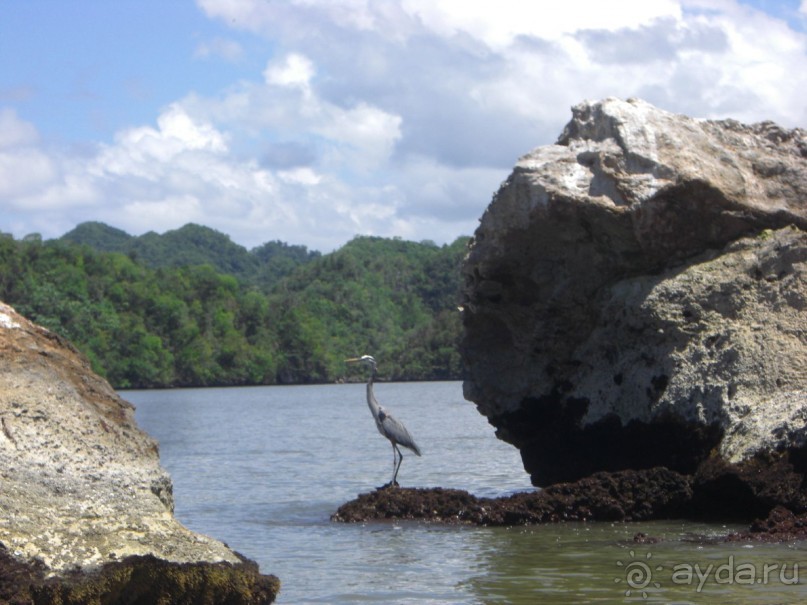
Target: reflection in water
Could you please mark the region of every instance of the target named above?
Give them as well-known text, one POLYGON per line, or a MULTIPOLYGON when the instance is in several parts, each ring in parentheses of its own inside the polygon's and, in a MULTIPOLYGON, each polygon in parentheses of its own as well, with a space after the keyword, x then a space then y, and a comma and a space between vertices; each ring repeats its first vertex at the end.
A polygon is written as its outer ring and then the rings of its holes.
POLYGON ((614 565, 614 559, 608 560, 607 550, 616 548, 615 544, 629 536, 629 531, 618 525, 602 527, 596 524, 562 524, 527 528, 490 528, 477 536, 484 542, 476 547, 476 562, 468 583, 482 603, 571 603, 602 602, 613 598, 619 593, 614 589, 613 572, 606 564, 614 565))
POLYGON ((728 533, 736 528, 719 528, 691 523, 654 522, 640 524, 574 523, 519 529, 492 528, 475 533, 474 560, 469 579, 463 583, 481 603, 545 604, 634 602, 655 603, 731 603, 735 604, 780 603, 801 603, 807 601, 807 545, 760 545, 707 543, 709 538, 728 533), (632 538, 639 531, 660 539, 656 544, 635 544, 632 538))

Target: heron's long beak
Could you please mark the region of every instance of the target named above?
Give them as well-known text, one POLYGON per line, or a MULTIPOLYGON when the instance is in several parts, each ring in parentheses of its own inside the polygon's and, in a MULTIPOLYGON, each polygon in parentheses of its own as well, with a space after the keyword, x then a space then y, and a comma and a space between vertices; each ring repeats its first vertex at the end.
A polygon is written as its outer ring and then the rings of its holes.
POLYGON ((345 362, 348 363, 358 362, 361 361, 361 358, 348 358, 350 359, 345 359, 345 362))

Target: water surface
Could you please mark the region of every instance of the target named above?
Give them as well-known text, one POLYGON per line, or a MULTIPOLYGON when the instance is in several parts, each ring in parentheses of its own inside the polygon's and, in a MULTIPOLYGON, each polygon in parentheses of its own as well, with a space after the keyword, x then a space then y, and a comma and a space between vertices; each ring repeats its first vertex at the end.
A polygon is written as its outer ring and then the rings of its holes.
MULTIPOLYGON (((343 503, 390 480, 393 456, 389 443, 378 434, 366 404, 364 384, 123 392, 122 396, 136 405, 138 423, 160 442, 161 461, 173 478, 177 517, 191 529, 218 538, 281 578, 282 590, 278 603, 688 603, 807 603, 807 558, 803 544, 765 546, 711 545, 691 538, 725 533, 736 528, 683 522, 562 524, 527 528, 448 527, 411 523, 335 524, 328 517, 343 503), (632 538, 639 531, 666 539, 659 544, 634 545, 632 538)), ((376 384, 376 395, 387 410, 405 423, 424 453, 420 459, 406 450, 398 481, 404 486, 461 488, 485 497, 532 489, 516 449, 496 439, 492 426, 462 396, 460 382, 376 384)))

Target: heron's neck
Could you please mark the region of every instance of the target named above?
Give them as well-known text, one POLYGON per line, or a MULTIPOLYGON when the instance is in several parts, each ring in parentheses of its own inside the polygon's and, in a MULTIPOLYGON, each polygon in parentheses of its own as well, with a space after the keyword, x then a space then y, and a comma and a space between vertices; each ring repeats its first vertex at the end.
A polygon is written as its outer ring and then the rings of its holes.
POLYGON ((369 379, 367 383, 367 399, 368 405, 371 411, 375 414, 380 407, 374 395, 374 386, 375 371, 374 367, 371 371, 369 379))

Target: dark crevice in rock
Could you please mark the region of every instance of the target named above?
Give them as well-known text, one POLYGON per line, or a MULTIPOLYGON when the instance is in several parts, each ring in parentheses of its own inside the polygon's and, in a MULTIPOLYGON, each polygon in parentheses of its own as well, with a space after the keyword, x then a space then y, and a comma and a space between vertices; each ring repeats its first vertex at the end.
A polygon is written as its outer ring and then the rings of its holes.
POLYGON ((544 486, 563 481, 571 481, 598 471, 635 470, 663 466, 684 474, 692 474, 720 440, 723 431, 715 424, 708 426, 681 420, 671 416, 648 423, 633 420, 624 425, 615 414, 610 414, 593 423, 583 426, 581 421, 588 408, 588 402, 581 398, 563 398, 557 388, 553 395, 525 400, 517 411, 497 418, 492 423, 502 431, 504 437, 520 448, 525 467, 535 485, 544 486))
POLYGON ((693 487, 696 492, 692 507, 700 517, 705 518, 730 520, 734 518, 763 517, 776 506, 781 505, 797 513, 807 512, 807 484, 804 477, 804 467, 807 450, 803 448, 791 448, 781 452, 764 452, 738 464, 730 464, 718 456, 713 456, 700 465, 694 477, 693 487))

